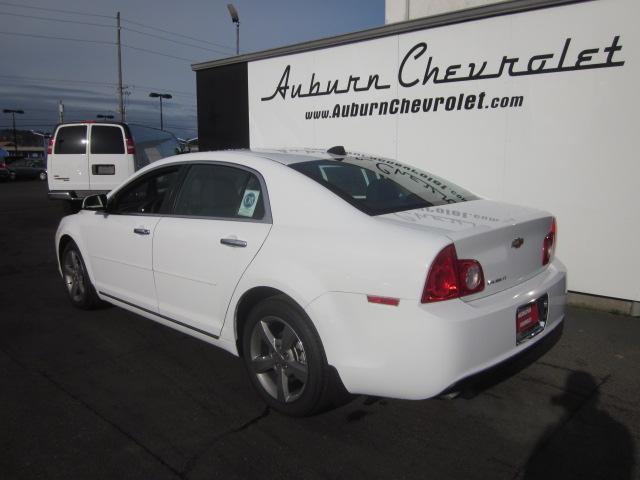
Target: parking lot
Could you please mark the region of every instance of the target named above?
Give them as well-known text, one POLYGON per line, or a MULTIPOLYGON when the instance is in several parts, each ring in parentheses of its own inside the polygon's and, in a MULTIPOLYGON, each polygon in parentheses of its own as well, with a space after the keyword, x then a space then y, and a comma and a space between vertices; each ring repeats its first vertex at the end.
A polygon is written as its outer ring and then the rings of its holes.
POLYGON ((57 271, 52 237, 63 211, 61 205, 46 199, 46 181, 0 183, 0 478, 137 478, 152 479, 175 478, 301 478, 394 478, 466 479, 595 478, 620 479, 640 478, 636 464, 640 455, 640 319, 573 308, 568 310, 563 337, 551 351, 510 378, 454 400, 403 401, 359 396, 341 408, 309 418, 292 419, 268 410, 252 390, 240 360, 209 345, 115 307, 91 312, 75 310, 69 303, 57 271))

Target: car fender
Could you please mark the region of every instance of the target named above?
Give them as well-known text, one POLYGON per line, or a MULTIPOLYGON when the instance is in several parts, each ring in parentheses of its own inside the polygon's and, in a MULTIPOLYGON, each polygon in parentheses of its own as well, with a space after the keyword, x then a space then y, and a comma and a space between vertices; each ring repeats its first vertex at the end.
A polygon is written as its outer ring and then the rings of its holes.
POLYGON ((62 238, 66 236, 70 237, 78 247, 82 256, 86 269, 90 279, 91 283, 95 285, 95 281, 93 271, 89 254, 78 224, 78 219, 76 217, 83 214, 81 211, 80 213, 64 217, 59 224, 55 237, 55 241, 56 255, 58 263, 58 269, 61 276, 62 274, 60 243, 62 238))
MULTIPOLYGON (((426 246, 428 239, 424 234, 419 235, 403 228, 391 228, 367 217, 359 225, 355 233, 346 228, 337 230, 310 228, 297 228, 293 230, 288 226, 274 225, 261 249, 240 278, 228 305, 220 338, 234 342, 238 339, 237 324, 238 303, 247 292, 256 287, 267 287, 282 291, 306 311, 309 304, 324 294, 331 292, 353 293, 359 295, 374 294, 404 298, 417 298, 421 290, 431 258, 440 248, 427 248, 425 252, 433 252, 418 260, 412 253, 426 246), (385 254, 384 246, 396 244, 398 238, 403 239, 403 249, 391 249, 385 254), (345 249, 344 245, 359 245, 357 250, 345 249), (371 235, 361 235, 361 231, 369 231, 371 235), (387 274, 380 275, 381 270, 387 274)), ((438 246, 447 242, 444 238, 431 239, 438 246)), ((320 333, 318 320, 310 316, 315 328, 320 333)))
POLYGON ((294 302, 304 309, 312 300, 323 293, 322 285, 318 278, 301 266, 291 262, 279 262, 276 271, 286 271, 288 275, 293 275, 297 281, 293 282, 283 275, 273 275, 273 270, 270 275, 259 266, 252 268, 253 263, 249 266, 237 285, 227 308, 224 324, 219 337, 222 341, 235 343, 238 338, 237 325, 237 313, 238 305, 245 294, 255 288, 262 287, 268 287, 279 291, 291 298, 294 302))

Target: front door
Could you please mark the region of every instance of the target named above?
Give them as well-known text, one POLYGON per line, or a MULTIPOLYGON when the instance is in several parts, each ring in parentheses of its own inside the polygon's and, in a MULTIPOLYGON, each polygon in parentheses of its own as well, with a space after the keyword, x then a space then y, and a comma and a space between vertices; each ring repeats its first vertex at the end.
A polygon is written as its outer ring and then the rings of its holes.
POLYGON ((266 190, 256 174, 246 169, 209 163, 192 165, 178 194, 173 214, 162 218, 155 229, 153 264, 160 314, 210 334, 217 335, 222 329, 227 307, 240 278, 263 244, 271 227, 266 190))
POLYGON ((108 213, 100 212, 82 211, 82 214, 91 216, 92 221, 85 224, 84 238, 88 239, 91 265, 93 270, 95 286, 98 291, 110 297, 133 305, 152 312, 157 312, 157 301, 152 268, 153 248, 153 239, 164 208, 168 205, 172 187, 178 176, 180 167, 174 166, 156 170, 133 181, 115 194, 109 203, 108 213))

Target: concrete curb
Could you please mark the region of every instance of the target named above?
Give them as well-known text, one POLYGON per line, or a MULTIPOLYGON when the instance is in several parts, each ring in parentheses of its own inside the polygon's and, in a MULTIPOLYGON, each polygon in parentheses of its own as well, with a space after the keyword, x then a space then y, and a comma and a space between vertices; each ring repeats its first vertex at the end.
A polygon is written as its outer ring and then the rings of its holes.
POLYGON ((567 300, 569 305, 596 310, 636 317, 640 317, 640 302, 633 301, 595 295, 586 294, 578 292, 568 292, 568 296, 567 300))

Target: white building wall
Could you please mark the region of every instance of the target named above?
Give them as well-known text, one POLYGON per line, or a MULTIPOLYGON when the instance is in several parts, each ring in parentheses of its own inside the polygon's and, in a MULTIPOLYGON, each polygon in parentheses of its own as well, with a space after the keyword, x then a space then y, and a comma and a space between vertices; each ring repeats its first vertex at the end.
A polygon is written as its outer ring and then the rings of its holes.
POLYGON ((431 16, 463 9, 495 3, 499 3, 503 0, 386 0, 385 5, 385 24, 393 23, 422 17, 431 16))
POLYGON ((559 228, 558 256, 569 267, 569 290, 640 302, 638 237, 640 233, 638 138, 637 131, 640 94, 636 81, 640 76, 640 0, 596 0, 419 30, 356 43, 248 62, 250 142, 251 148, 309 147, 320 148, 343 144, 347 150, 394 158, 442 176, 485 197, 548 210, 557 216, 559 228), (402 112, 372 108, 401 101, 433 101, 429 108, 402 112), (514 108, 495 108, 494 100, 523 100, 514 108), (437 99, 455 102, 435 108, 437 99), (471 107, 461 103, 463 98, 473 100, 471 107))

